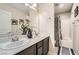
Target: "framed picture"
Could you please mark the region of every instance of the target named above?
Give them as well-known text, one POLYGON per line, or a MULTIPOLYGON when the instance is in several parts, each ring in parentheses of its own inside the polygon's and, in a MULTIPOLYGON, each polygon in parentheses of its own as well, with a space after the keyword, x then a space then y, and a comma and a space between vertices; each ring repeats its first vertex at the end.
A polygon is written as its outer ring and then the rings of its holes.
POLYGON ((18 20, 14 19, 10 19, 12 20, 12 25, 18 25, 18 20))
POLYGON ((19 24, 23 24, 24 22, 24 20, 23 19, 19 19, 19 24))
POLYGON ((75 18, 78 14, 78 7, 77 5, 74 11, 74 16, 75 18))

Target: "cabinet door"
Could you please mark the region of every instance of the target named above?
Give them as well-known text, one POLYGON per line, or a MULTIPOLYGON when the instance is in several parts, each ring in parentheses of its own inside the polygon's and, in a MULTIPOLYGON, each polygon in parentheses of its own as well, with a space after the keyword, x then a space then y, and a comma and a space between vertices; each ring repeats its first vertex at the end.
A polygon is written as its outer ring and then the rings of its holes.
POLYGON ((37 55, 42 55, 43 51, 43 42, 41 41, 36 44, 36 50, 37 48, 36 52, 37 50, 37 55))
POLYGON ((48 53, 49 49, 49 37, 48 37, 44 39, 43 42, 43 55, 46 55, 48 53))
POLYGON ((37 55, 42 55, 43 54, 42 47, 41 47, 37 49, 37 55))
POLYGON ((36 55, 36 45, 34 45, 30 47, 16 54, 19 55, 36 55))

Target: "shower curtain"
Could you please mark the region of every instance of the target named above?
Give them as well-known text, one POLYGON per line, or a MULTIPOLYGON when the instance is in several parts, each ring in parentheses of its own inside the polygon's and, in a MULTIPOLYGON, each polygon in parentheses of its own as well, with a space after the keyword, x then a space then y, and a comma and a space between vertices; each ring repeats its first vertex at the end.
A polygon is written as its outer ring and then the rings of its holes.
POLYGON ((59 17, 55 17, 55 22, 54 20, 55 26, 55 46, 58 47, 60 46, 60 40, 62 40, 61 28, 61 24, 60 15, 59 17))

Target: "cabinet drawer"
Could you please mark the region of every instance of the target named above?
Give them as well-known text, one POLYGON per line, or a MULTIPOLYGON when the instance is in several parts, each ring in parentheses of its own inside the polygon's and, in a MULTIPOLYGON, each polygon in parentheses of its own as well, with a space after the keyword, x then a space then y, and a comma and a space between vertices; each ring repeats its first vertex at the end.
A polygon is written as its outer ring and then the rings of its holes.
POLYGON ((41 41, 37 43, 37 48, 41 47, 42 45, 42 41, 41 41))

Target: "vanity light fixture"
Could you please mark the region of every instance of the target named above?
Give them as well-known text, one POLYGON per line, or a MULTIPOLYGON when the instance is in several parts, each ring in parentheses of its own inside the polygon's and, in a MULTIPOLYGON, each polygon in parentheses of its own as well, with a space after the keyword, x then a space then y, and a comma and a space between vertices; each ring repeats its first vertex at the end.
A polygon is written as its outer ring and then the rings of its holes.
POLYGON ((35 10, 37 9, 31 6, 29 6, 31 9, 35 10))
POLYGON ((32 8, 34 10, 36 10, 37 4, 35 3, 25 3, 25 6, 32 8))
POLYGON ((25 3, 25 6, 31 6, 27 3, 25 3))

